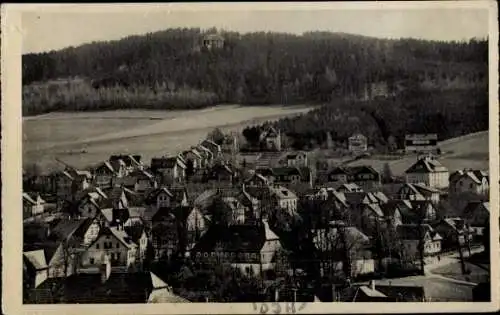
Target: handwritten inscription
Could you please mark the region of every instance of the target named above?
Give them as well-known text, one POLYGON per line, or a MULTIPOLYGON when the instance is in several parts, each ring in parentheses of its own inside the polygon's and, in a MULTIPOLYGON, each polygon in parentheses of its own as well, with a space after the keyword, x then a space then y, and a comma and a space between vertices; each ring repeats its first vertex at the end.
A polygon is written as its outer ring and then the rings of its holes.
POLYGON ((306 306, 308 302, 295 303, 297 302, 283 302, 281 306, 280 303, 276 302, 262 303, 257 303, 253 303, 253 308, 255 312, 259 312, 261 314, 282 314, 280 313, 287 314, 294 314, 299 311, 303 310, 306 306))

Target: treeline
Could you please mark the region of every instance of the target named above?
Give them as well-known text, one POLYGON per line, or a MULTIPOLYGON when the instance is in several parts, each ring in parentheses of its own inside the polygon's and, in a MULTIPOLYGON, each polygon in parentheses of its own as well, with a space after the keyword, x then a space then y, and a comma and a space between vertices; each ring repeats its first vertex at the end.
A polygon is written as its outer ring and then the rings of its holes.
POLYGON ((407 91, 396 97, 366 101, 354 101, 338 100, 329 105, 315 109, 303 115, 291 118, 284 118, 278 121, 257 126, 248 127, 242 131, 249 144, 256 144, 259 140, 260 131, 266 129, 268 125, 273 125, 284 133, 288 139, 287 144, 296 149, 307 149, 324 146, 330 141, 337 146, 342 145, 347 146, 347 139, 355 133, 361 133, 368 137, 369 145, 376 147, 386 147, 395 145, 400 148, 404 148, 404 138, 406 133, 437 133, 440 141, 466 134, 488 129, 488 90, 475 88, 444 91, 407 91))
POLYGON ((130 109, 136 108, 145 109, 195 109, 217 104, 221 101, 214 92, 208 92, 186 88, 181 88, 173 90, 163 85, 157 85, 152 88, 145 86, 135 86, 131 87, 117 86, 94 88, 89 82, 82 80, 59 83, 49 83, 41 85, 31 85, 23 88, 23 115, 32 115, 56 111, 88 111, 121 109, 125 108, 130 109))
MULTIPOLYGON (((94 43, 41 54, 27 54, 23 56, 23 84, 72 77, 87 78, 95 90, 105 89, 116 85, 129 89, 139 86, 153 90, 158 86, 165 86, 172 92, 182 89, 214 93, 220 103, 263 104, 275 103, 284 104, 327 102, 337 97, 357 97, 369 91, 373 84, 383 83, 389 95, 398 91, 424 86, 428 88, 467 87, 480 85, 487 81, 488 42, 484 40, 471 40, 467 42, 442 42, 407 39, 393 40, 326 32, 312 32, 299 35, 276 33, 257 33, 241 34, 233 32, 220 32, 226 42, 223 49, 209 51, 200 46, 203 36, 216 30, 202 31, 198 29, 170 29, 165 31, 129 37, 116 41, 94 43)), ((38 112, 31 108, 26 112, 38 112)))

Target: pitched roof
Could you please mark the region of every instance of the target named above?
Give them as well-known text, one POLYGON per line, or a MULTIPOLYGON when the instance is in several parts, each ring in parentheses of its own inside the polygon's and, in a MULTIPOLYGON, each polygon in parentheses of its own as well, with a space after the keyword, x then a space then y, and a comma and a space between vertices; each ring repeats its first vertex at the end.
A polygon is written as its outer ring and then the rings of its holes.
POLYGON ((57 223, 51 230, 51 234, 57 237, 58 239, 63 240, 67 239, 74 235, 74 233, 78 231, 83 225, 87 226, 89 225, 89 221, 92 222, 92 219, 72 219, 68 220, 62 220, 57 223))
POLYGON ((133 248, 133 247, 137 246, 133 241, 129 235, 123 230, 120 229, 116 227, 102 227, 104 228, 101 228, 99 235, 100 234, 98 238, 103 235, 108 235, 113 236, 118 240, 124 245, 129 248, 133 248))
POLYGON ((36 202, 37 197, 36 196, 32 196, 32 194, 24 192, 23 195, 23 199, 34 205, 38 202, 36 202))
POLYGON ((374 290, 367 286, 362 286, 358 289, 362 292, 367 296, 370 297, 387 298, 387 296, 381 292, 375 289, 376 290, 374 290))
POLYGON ((42 269, 47 268, 47 263, 46 259, 45 252, 42 248, 37 250, 29 251, 25 251, 23 254, 26 259, 38 270, 42 269))
POLYGON ((278 186, 276 187, 272 187, 270 188, 271 192, 275 195, 280 199, 295 199, 298 197, 297 196, 294 192, 287 188, 282 186, 278 186))
POLYGON ((148 302, 148 298, 153 291, 155 297, 159 297, 161 301, 178 302, 187 302, 179 297, 178 300, 164 280, 158 281, 158 277, 150 272, 132 272, 126 273, 112 272, 104 284, 101 281, 101 275, 98 273, 75 274, 64 278, 50 278, 43 282, 35 291, 41 293, 36 294, 38 303, 48 304, 53 302, 51 294, 41 294, 46 292, 50 292, 54 285, 64 287, 64 302, 73 304, 78 303, 98 303, 102 304, 121 303, 144 303, 148 302))
POLYGON ((262 224, 254 225, 236 225, 225 227, 211 226, 207 232, 202 237, 192 250, 196 252, 210 252, 219 248, 225 251, 244 252, 253 252, 260 251, 264 245, 265 242, 271 240, 280 240, 277 236, 264 221, 262 224))
POLYGON ((433 240, 438 240, 442 237, 436 232, 434 230, 429 224, 419 224, 421 225, 413 224, 402 224, 397 226, 397 233, 400 238, 404 240, 419 240, 421 236, 423 238, 428 233, 433 240))
POLYGON ((429 173, 442 172, 446 172, 449 170, 441 164, 438 160, 430 158, 423 158, 418 160, 418 161, 405 171, 405 173, 429 173))

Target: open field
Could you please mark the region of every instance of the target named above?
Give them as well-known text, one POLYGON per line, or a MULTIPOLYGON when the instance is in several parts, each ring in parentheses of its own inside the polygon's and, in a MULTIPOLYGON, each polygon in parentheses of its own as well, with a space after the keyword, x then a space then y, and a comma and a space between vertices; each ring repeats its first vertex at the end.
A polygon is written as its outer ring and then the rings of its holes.
MULTIPOLYGON (((467 168, 478 169, 489 169, 489 148, 488 131, 485 131, 447 140, 440 143, 439 146, 444 153, 438 160, 452 172, 456 170, 467 168)), ((353 166, 358 165, 370 165, 379 171, 382 171, 385 163, 388 163, 394 175, 403 175, 405 171, 416 161, 417 155, 395 160, 368 159, 361 159, 348 164, 353 166)))
POLYGON ((309 111, 313 106, 276 106, 256 107, 232 105, 224 105, 201 110, 183 111, 160 111, 126 110, 103 112, 69 113, 53 113, 45 115, 23 118, 23 162, 24 166, 37 162, 46 171, 58 166, 53 158, 57 157, 68 163, 77 167, 83 167, 107 159, 112 153, 139 153, 147 161, 156 156, 175 153, 198 143, 215 127, 219 127, 223 130, 240 130, 246 126, 271 120, 275 120, 281 117, 298 114, 309 111))

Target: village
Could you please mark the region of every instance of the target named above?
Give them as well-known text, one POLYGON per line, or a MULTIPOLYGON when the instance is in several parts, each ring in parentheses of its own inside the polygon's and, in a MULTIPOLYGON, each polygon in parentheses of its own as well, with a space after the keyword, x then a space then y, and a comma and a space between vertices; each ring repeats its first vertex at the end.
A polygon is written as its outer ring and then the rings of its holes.
MULTIPOLYGON (((401 176, 381 173, 369 165, 350 166, 349 162, 332 164, 305 151, 292 151, 282 146, 283 134, 271 126, 260 133, 260 146, 251 153, 241 151, 237 134, 212 133, 197 145, 171 156, 159 156, 143 162, 140 152, 113 154, 107 160, 87 169, 79 169, 60 161, 65 169, 46 175, 23 174, 24 253, 24 303, 154 303, 276 301, 366 302, 381 301, 453 301, 465 299, 458 288, 464 287, 470 300, 488 299, 489 281, 475 275, 476 269, 489 274, 489 175, 487 171, 467 169, 450 172, 440 161, 436 135, 407 135, 403 154, 411 155, 415 163, 401 176), (459 267, 457 273, 451 276, 439 270, 451 265, 459 267), (238 284, 216 285, 220 279, 238 279, 238 284), (224 287, 224 292, 218 295, 213 287, 224 287)), ((356 134, 346 140, 351 160, 368 154, 367 136, 356 134)))

